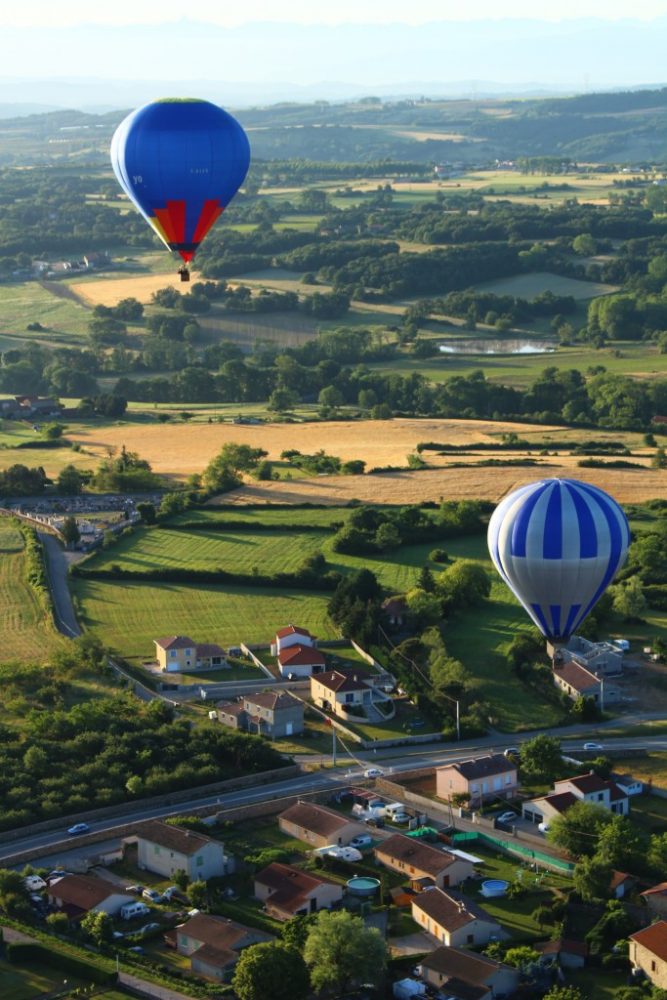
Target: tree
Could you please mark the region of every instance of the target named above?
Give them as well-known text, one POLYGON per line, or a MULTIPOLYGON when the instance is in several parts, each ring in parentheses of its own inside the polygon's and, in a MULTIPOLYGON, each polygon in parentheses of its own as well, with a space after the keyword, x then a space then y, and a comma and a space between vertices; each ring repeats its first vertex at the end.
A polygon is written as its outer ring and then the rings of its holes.
POLYGON ((68 547, 76 544, 80 539, 80 533, 77 522, 75 517, 69 516, 64 519, 61 530, 65 542, 68 547))
POLYGON ((647 602, 643 590, 641 580, 637 575, 624 582, 609 588, 613 601, 613 610, 629 621, 640 619, 647 609, 647 602))
POLYGON ((608 898, 610 891, 613 866, 601 857, 596 855, 591 857, 582 857, 574 869, 573 880, 575 889, 585 902, 593 903, 608 898))
POLYGON ((240 484, 240 473, 248 472, 256 467, 260 459, 267 457, 267 452, 260 448, 253 448, 249 445, 227 442, 216 457, 210 462, 204 471, 202 481, 208 492, 219 492, 233 488, 240 484))
POLYGON ((157 513, 154 504, 147 502, 142 502, 137 504, 137 510, 144 524, 154 524, 157 519, 157 513))
POLYGON ((188 889, 188 896, 193 906, 199 909, 203 909, 207 903, 208 895, 206 882, 198 879, 197 881, 191 882, 188 889))
POLYGON ((66 913, 61 911, 57 911, 47 915, 46 919, 46 923, 50 930, 57 934, 65 935, 69 929, 69 919, 66 913))
POLYGON ((60 472, 57 479, 57 491, 62 495, 79 495, 83 487, 83 477, 77 468, 71 464, 67 464, 60 472))
POLYGON ((667 833, 653 834, 650 838, 649 847, 647 857, 649 864, 658 874, 663 875, 667 868, 667 833))
POLYGON ((187 873, 184 869, 177 869, 173 874, 173 879, 178 888, 183 892, 187 890, 189 882, 189 877, 187 873))
POLYGON ((310 969, 312 986, 316 991, 333 990, 335 996, 341 996, 356 982, 368 982, 379 985, 385 971, 387 960, 387 947, 379 932, 374 928, 367 928, 361 918, 343 910, 334 913, 324 910, 319 913, 308 934, 304 949, 304 959, 310 969))
POLYGON ((435 579, 431 570, 428 566, 423 566, 418 576, 416 586, 427 593, 433 593, 435 590, 435 579))
POLYGON ((584 1000, 583 994, 578 988, 570 986, 554 986, 544 995, 543 1000, 584 1000))
POLYGON ((28 898, 28 892, 23 877, 19 872, 7 869, 0 869, 0 911, 9 916, 20 917, 30 917, 32 913, 28 898))
POLYGON ((292 409, 298 401, 298 396, 293 390, 282 387, 277 387, 269 396, 267 404, 267 409, 271 412, 284 412, 292 409))
POLYGON ((547 836, 548 840, 577 858, 593 856, 597 852, 598 839, 603 827, 611 822, 613 816, 606 808, 584 801, 577 801, 565 812, 551 820, 547 836))
POLYGON ((662 469, 667 468, 667 455, 663 447, 658 447, 652 458, 651 463, 651 468, 662 469))
POLYGON ((57 422, 52 422, 43 427, 43 433, 47 440, 54 441, 61 439, 62 436, 65 429, 64 425, 57 422))
POLYGON ((555 779, 562 773, 563 765, 560 742, 557 738, 544 735, 540 735, 522 743, 520 751, 520 764, 522 775, 529 780, 539 780, 550 781, 555 779))
POLYGON ((627 817, 620 815, 614 815, 609 823, 601 829, 597 844, 596 855, 608 862, 614 869, 624 871, 634 871, 640 866, 646 853, 646 846, 635 825, 627 817))
POLYGON ((243 951, 237 963, 232 981, 234 991, 240 1000, 304 1000, 309 992, 309 976, 307 966, 299 951, 280 941, 274 941, 253 945, 243 951))
POLYGON ((110 915, 103 911, 91 911, 81 920, 80 927, 98 946, 113 939, 113 921, 110 915))
POLYGON ((469 560, 458 560, 446 568, 438 577, 436 583, 436 591, 443 601, 443 611, 460 610, 478 605, 489 596, 491 585, 488 575, 482 566, 469 560))
POLYGON ((534 949, 527 945, 520 945, 507 950, 504 957, 505 963, 516 968, 522 969, 540 959, 539 953, 534 949))
POLYGON ((330 385, 321 389, 318 396, 318 402, 320 406, 335 409, 344 404, 344 396, 336 386, 330 385))

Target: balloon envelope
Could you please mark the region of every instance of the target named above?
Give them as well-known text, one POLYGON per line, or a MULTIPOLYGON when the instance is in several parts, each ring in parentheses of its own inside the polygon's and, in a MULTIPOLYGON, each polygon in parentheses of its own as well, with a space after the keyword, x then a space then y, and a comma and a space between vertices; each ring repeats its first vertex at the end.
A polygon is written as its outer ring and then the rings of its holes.
POLYGON ((607 493, 587 483, 566 479, 545 479, 521 487, 506 497, 496 508, 489 522, 488 544, 491 557, 498 571, 545 637, 560 642, 572 635, 597 602, 626 558, 630 537, 628 522, 622 509, 607 493))
POLYGON ((192 259, 201 241, 237 191, 246 176, 250 159, 249 142, 241 125, 224 110, 207 101, 167 99, 149 104, 133 112, 120 124, 113 137, 111 147, 111 162, 120 185, 169 249, 178 252, 186 262, 192 259))

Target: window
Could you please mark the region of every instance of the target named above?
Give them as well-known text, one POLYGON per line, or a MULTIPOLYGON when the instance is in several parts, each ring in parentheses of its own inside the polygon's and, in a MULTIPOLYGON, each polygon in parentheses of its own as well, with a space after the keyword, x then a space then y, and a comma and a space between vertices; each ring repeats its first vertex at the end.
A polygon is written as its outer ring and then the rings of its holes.
POLYGON ((507 773, 505 777, 505 785, 511 785, 513 782, 511 773, 507 773))
POLYGON ((502 783, 501 777, 498 777, 493 779, 493 789, 498 791, 501 787, 502 783))
POLYGON ((176 658, 177 654, 177 651, 175 650, 170 650, 169 653, 170 658, 176 658))
POLYGON ((597 798, 598 801, 603 801, 604 799, 604 793, 602 792, 600 793, 598 793, 597 798))
POLYGON ((353 693, 349 693, 345 695, 345 703, 352 703, 354 700, 354 695, 353 693))
POLYGON ((204 859, 203 856, 199 855, 196 858, 196 866, 198 867, 202 867, 204 863, 204 859))
POLYGON ((154 852, 157 856, 158 855, 161 853, 161 849, 159 845, 154 845, 154 852))
POLYGON ((467 937, 467 943, 470 944, 474 944, 474 934, 468 934, 467 937))
POLYGON ((185 655, 187 656, 191 656, 192 654, 192 650, 190 649, 186 649, 185 651, 185 655))

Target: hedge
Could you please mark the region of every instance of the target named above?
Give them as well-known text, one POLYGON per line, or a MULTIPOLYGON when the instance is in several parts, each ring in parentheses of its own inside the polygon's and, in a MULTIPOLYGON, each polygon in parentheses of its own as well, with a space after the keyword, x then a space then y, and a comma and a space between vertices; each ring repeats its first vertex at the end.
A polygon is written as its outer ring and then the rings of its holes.
POLYGON ((119 566, 113 566, 107 570, 88 569, 75 563, 70 570, 71 575, 88 579, 103 580, 121 580, 136 581, 221 584, 233 584, 248 587, 257 587, 293 589, 305 589, 329 592, 334 591, 340 581, 340 574, 332 571, 319 575, 307 570, 272 575, 232 573, 221 569, 209 570, 171 569, 167 568, 138 571, 125 569, 119 566))

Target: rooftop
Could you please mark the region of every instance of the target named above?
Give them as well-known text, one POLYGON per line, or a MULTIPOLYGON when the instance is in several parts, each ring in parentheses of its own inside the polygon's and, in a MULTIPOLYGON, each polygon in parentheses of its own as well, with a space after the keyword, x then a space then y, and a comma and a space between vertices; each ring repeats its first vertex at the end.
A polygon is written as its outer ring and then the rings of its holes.
POLYGON ((324 654, 312 646, 305 646, 299 643, 297 643, 280 651, 277 656, 278 661, 282 666, 295 665, 311 665, 324 666, 326 662, 324 654))
POLYGON ((154 640, 155 645, 165 650, 171 649, 192 648, 196 646, 192 639, 186 636, 170 636, 168 637, 154 640))
POLYGON ((269 691, 256 694, 244 696, 244 702, 247 711, 252 711, 256 706, 274 711, 279 710, 287 710, 299 707, 302 703, 287 692, 274 692, 269 691))
POLYGON ((554 783, 554 787, 557 791, 560 785, 570 784, 580 791, 583 795, 610 790, 612 783, 602 778, 593 772, 587 774, 578 776, 568 779, 563 779, 554 783))
POLYGON ((310 894, 320 886, 325 884, 334 885, 331 881, 305 872, 292 866, 274 862, 253 877, 255 882, 272 890, 269 900, 271 904, 287 911, 292 912, 300 907, 310 894))
POLYGON ((630 935, 630 940, 639 944, 648 950, 661 960, 667 961, 667 921, 660 920, 645 928, 630 935))
POLYGON ((311 803, 299 801, 279 815, 279 819, 283 820, 325 837, 332 835, 349 823, 353 821, 330 809, 311 803))
POLYGON ((544 801, 558 813, 563 813, 574 804, 579 801, 573 793, 569 792, 556 793, 544 796, 539 799, 534 800, 535 802, 540 801, 544 801))
POLYGON ((377 856, 384 855, 395 861, 399 861, 429 875, 436 875, 459 859, 448 852, 440 850, 426 844, 400 834, 395 834, 377 846, 375 850, 377 856))
MULTIPOLYGON (((178 853, 189 855, 193 854, 210 843, 218 843, 208 837, 198 833, 156 820, 143 823, 138 834, 141 838, 178 853)), ((219 845, 222 850, 222 844, 219 845)))
MULTIPOLYGON (((226 918, 199 913, 177 928, 178 934, 182 934, 196 941, 201 941, 203 945, 211 946, 217 950, 224 951, 234 950, 236 945, 250 933, 255 935, 257 932, 226 918)), ((271 937, 265 934, 267 940, 271 937)))
POLYGON ((203 962, 213 967, 223 969, 237 961, 238 957, 238 953, 230 949, 220 948, 206 942, 193 952, 191 957, 203 962))
POLYGON ((655 895, 656 894, 667 895, 667 882, 661 882, 650 888, 642 892, 640 895, 644 897, 645 896, 655 895))
POLYGON ((204 657, 225 656, 225 650, 217 644, 203 643, 205 644, 196 644, 196 652, 198 656, 204 657))
POLYGON ((294 634, 303 636, 312 639, 314 638, 308 630, 291 624, 276 632, 276 638, 279 639, 287 637, 294 634))
POLYGON ((358 674, 336 670, 331 670, 316 675, 315 680, 324 687, 334 692, 341 692, 362 690, 368 687, 365 681, 358 674))
POLYGON ((598 677, 586 668, 572 660, 560 666, 554 667, 554 674, 565 683, 578 692, 586 691, 595 686, 600 685, 600 681, 598 677))
POLYGON ((436 949, 421 960, 422 966, 432 970, 468 983, 481 986, 486 984, 491 976, 503 966, 498 962, 485 956, 455 947, 443 947, 436 949))
POLYGON ((128 901, 132 900, 132 896, 123 892, 118 886, 100 878, 84 875, 71 874, 59 879, 48 888, 49 895, 63 902, 87 911, 98 905, 112 895, 117 894, 127 896, 128 901))
POLYGON ((452 932, 463 927, 477 919, 496 924, 495 919, 486 911, 473 901, 458 893, 435 888, 420 893, 413 899, 413 906, 419 909, 446 930, 452 932))
POLYGON ((471 780, 502 774, 512 771, 516 771, 516 764, 507 759, 503 754, 493 754, 478 758, 446 765, 438 770, 445 770, 450 767, 454 769, 466 779, 471 780))

